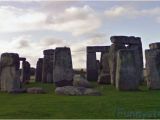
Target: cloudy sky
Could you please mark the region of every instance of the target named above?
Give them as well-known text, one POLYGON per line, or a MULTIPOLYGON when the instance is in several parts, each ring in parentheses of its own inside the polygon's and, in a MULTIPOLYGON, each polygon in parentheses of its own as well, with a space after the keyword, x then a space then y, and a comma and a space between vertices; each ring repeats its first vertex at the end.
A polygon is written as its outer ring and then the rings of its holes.
POLYGON ((71 47, 73 63, 74 68, 81 68, 86 66, 86 46, 98 45, 110 45, 110 36, 115 35, 121 35, 138 36, 142 38, 143 45, 143 49, 147 49, 149 43, 155 42, 160 40, 160 2, 140 1, 136 2, 132 1, 128 1, 124 2, 120 1, 100 1, 102 2, 94 1, 41 1, 35 0, 37 1, 6 1, 2 0, 4 1, 0 1, 0 53, 7 52, 17 52, 21 56, 26 57, 29 62, 35 67, 38 57, 43 57, 43 50, 60 46, 67 46, 71 47))

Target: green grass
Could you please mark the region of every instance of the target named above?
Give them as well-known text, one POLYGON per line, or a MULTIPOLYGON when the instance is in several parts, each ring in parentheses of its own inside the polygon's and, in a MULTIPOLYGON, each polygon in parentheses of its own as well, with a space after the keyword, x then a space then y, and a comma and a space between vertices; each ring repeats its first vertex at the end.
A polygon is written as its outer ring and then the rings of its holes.
POLYGON ((160 91, 149 91, 146 87, 142 86, 141 91, 129 92, 123 92, 117 91, 113 86, 107 85, 100 86, 96 87, 104 94, 101 96, 59 96, 54 94, 54 85, 50 84, 32 83, 27 85, 27 87, 38 86, 45 88, 49 92, 46 94, 16 94, 0 93, 0 118, 16 118, 14 119, 23 118, 78 118, 82 118, 80 119, 87 118, 87 119, 94 118, 160 118, 160 91))

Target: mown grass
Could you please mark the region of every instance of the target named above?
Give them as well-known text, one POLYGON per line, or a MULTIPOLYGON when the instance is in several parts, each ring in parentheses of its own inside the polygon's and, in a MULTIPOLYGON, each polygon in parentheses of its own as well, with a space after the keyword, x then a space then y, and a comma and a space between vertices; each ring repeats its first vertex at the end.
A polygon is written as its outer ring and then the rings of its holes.
POLYGON ((0 118, 16 118, 14 119, 23 118, 47 118, 79 118, 83 119, 84 118, 88 119, 93 118, 160 118, 160 91, 149 91, 146 87, 142 86, 140 91, 129 92, 117 91, 113 86, 109 85, 97 86, 97 88, 102 92, 103 96, 59 96, 54 94, 54 84, 31 83, 26 86, 28 87, 37 86, 45 88, 49 92, 46 94, 16 94, 0 93, 0 118))

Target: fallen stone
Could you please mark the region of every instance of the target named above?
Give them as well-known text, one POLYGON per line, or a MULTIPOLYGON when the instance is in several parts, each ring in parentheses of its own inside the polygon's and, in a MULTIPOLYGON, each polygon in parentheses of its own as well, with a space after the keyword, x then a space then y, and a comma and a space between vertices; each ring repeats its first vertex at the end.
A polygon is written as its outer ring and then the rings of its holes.
POLYGON ((11 93, 15 94, 22 93, 26 93, 27 91, 27 89, 25 88, 20 88, 18 89, 13 89, 10 91, 8 92, 11 93))
POLYGON ((58 95, 62 95, 77 96, 82 96, 86 95, 91 96, 99 96, 102 94, 100 92, 94 89, 82 87, 69 86, 66 86, 62 87, 58 87, 55 89, 55 93, 58 95))
POLYGON ((84 95, 93 96, 101 96, 102 94, 98 91, 94 89, 88 88, 84 91, 84 95))
POLYGON ((80 76, 76 75, 75 74, 73 82, 73 86, 80 87, 93 88, 93 85, 88 81, 79 75, 80 76))
POLYGON ((27 88, 27 93, 36 94, 45 94, 47 92, 42 88, 37 87, 33 87, 31 88, 27 88))
POLYGON ((59 95, 72 95, 70 96, 78 95, 82 95, 82 93, 77 87, 71 86, 66 86, 62 87, 58 87, 55 89, 55 93, 59 95))

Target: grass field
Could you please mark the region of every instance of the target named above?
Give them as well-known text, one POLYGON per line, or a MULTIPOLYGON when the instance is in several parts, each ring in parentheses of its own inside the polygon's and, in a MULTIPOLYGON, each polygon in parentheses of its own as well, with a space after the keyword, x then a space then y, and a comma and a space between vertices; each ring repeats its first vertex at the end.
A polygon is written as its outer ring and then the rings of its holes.
POLYGON ((131 92, 123 92, 117 91, 114 87, 110 86, 97 86, 97 88, 104 94, 101 96, 59 96, 54 94, 54 86, 51 84, 32 83, 26 86, 28 87, 35 86, 39 86, 44 88, 49 92, 46 94, 16 94, 0 93, 0 118, 56 118, 88 118, 86 119, 95 118, 160 118, 160 91, 150 91, 146 88, 142 86, 141 91, 131 92))

